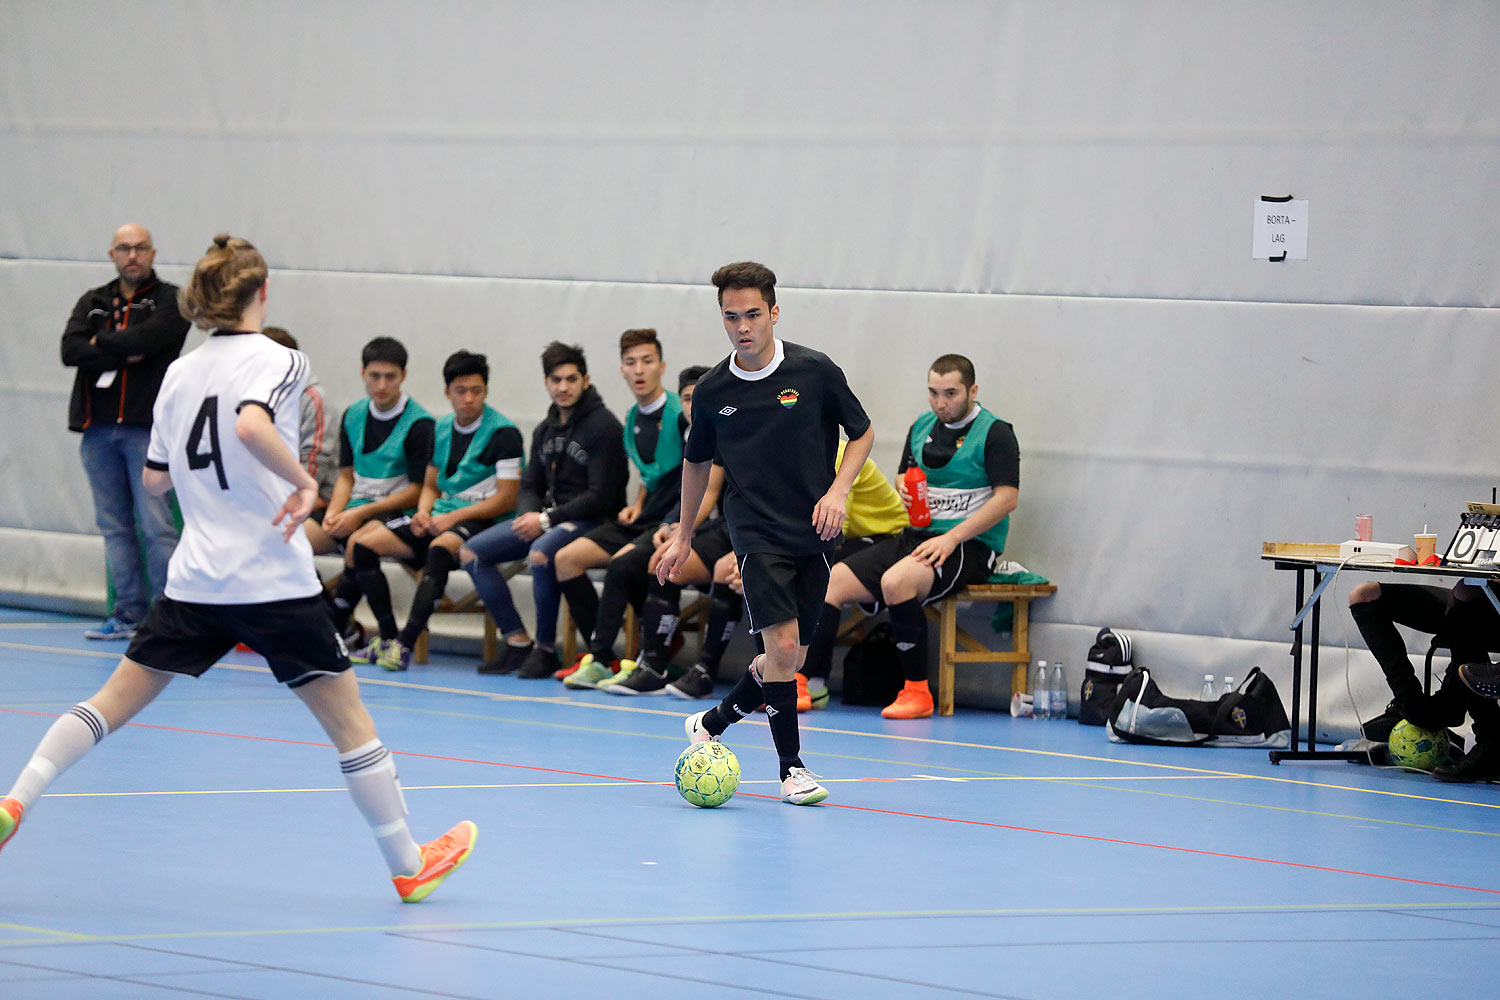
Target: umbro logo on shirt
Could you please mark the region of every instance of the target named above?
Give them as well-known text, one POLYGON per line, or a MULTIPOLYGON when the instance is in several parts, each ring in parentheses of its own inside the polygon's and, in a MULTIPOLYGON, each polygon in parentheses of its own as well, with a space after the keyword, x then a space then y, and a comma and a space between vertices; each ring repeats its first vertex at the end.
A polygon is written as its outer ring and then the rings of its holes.
POLYGON ((719 411, 719 415, 729 416, 736 412, 737 408, 733 406, 726 406, 719 411))
POLYGON ((915 648, 916 643, 908 642, 896 642, 897 649, 901 652, 907 652, 915 648))

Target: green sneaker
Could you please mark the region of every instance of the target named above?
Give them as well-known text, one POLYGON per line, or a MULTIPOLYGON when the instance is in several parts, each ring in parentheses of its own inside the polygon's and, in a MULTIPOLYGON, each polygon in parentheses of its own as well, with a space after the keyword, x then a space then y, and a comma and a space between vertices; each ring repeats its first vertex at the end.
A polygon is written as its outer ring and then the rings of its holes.
POLYGON ((377 636, 364 646, 349 653, 349 659, 351 663, 359 665, 372 665, 378 662, 381 657, 385 653, 386 641, 377 636))
POLYGON ((564 686, 571 689, 593 689, 599 687, 602 682, 613 679, 614 675, 608 665, 598 661, 590 654, 585 654, 577 669, 563 679, 564 686))
POLYGON ((394 672, 405 671, 409 668, 413 653, 411 649, 403 645, 398 638, 385 642, 384 648, 377 658, 376 664, 385 670, 394 672))
POLYGON ((631 659, 620 659, 620 671, 607 679, 599 682, 595 687, 600 690, 604 690, 624 680, 632 672, 636 669, 636 661, 631 659))

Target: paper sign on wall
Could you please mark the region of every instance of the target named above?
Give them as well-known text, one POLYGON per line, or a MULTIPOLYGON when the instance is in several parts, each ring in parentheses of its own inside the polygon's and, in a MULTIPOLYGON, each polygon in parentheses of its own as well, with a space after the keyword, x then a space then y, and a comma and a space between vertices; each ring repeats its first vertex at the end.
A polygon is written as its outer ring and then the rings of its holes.
POLYGON ((1270 201, 1259 198, 1255 203, 1254 213, 1252 259, 1307 259, 1308 219, 1308 202, 1304 200, 1270 201))

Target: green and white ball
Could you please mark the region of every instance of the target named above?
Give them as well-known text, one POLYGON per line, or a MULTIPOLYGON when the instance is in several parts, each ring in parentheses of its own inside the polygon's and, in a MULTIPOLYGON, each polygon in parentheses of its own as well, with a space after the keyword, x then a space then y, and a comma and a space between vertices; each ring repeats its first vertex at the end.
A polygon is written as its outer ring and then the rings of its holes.
POLYGON ((675 770, 677 788, 682 797, 695 806, 706 808, 717 807, 730 799, 738 788, 740 779, 740 766, 736 756, 729 748, 716 740, 692 744, 678 757, 675 770))
POLYGON ((1445 730, 1429 730, 1418 727, 1403 719, 1393 727, 1389 739, 1389 754, 1394 763, 1404 767, 1430 772, 1448 758, 1449 740, 1445 730))

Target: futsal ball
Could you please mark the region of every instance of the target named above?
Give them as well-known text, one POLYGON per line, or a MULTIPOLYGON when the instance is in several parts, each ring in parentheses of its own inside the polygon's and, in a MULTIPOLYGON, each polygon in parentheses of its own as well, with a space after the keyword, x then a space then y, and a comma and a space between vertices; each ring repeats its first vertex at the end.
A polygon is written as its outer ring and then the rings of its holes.
POLYGON ((675 770, 677 788, 682 797, 695 806, 706 808, 717 807, 730 799, 738 788, 740 777, 740 767, 736 756, 729 748, 716 740, 692 744, 678 757, 675 770))
POLYGON ((1389 753, 1393 762, 1401 766, 1429 772, 1446 760, 1449 749, 1449 739, 1446 731, 1422 729, 1403 719, 1393 727, 1389 737, 1389 753))

